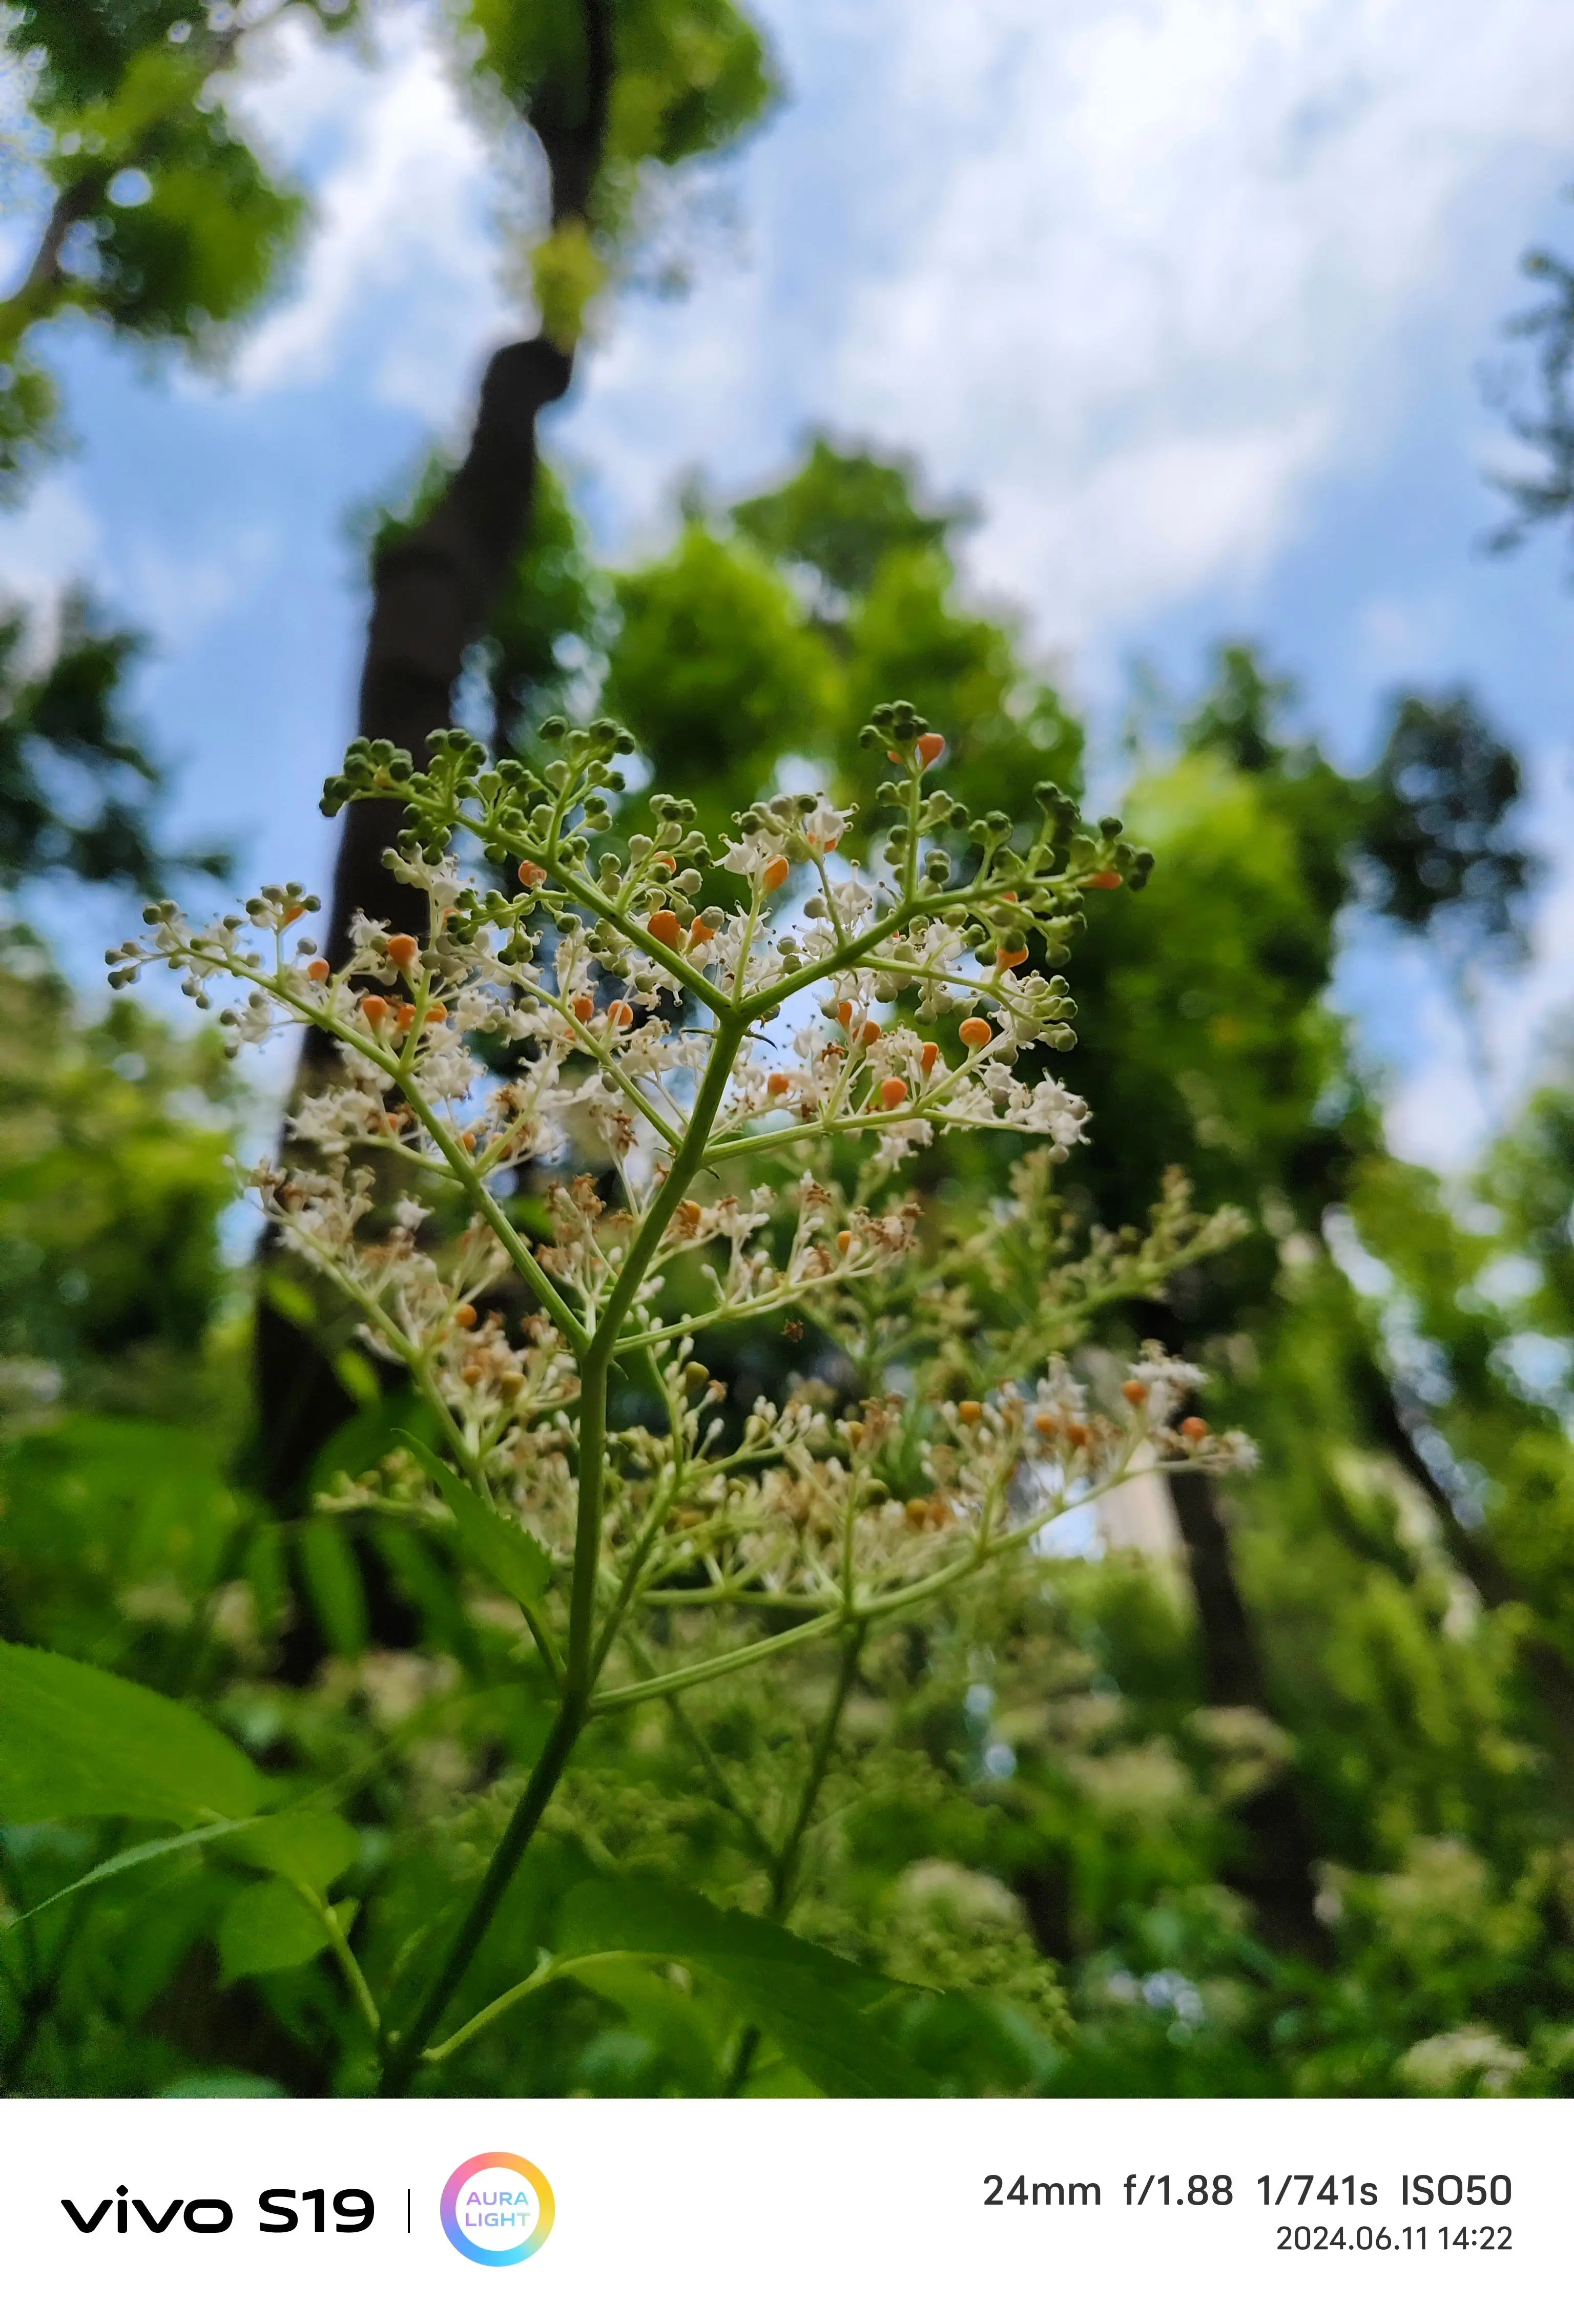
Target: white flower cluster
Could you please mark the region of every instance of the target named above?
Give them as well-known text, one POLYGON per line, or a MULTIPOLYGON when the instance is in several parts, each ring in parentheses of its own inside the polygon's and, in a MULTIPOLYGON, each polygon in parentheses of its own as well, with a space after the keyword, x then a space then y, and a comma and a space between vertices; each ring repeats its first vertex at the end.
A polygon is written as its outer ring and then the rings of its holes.
MULTIPOLYGON (((465 738, 442 738, 425 773, 379 746, 358 746, 327 802, 395 792, 409 803, 409 835, 390 865, 419 901, 419 936, 358 917, 334 964, 295 931, 318 903, 297 886, 264 889, 238 913, 194 929, 170 904, 149 911, 149 935, 110 956, 116 984, 162 960, 202 1008, 219 982, 240 988, 220 1017, 235 1047, 302 1024, 336 1045, 337 1070, 297 1095, 287 1165, 259 1167, 252 1181, 278 1237, 329 1281, 373 1344, 405 1363, 438 1415, 448 1455, 473 1491, 575 1568, 575 1616, 563 1640, 528 1606, 535 1641, 555 1669, 598 1670, 634 1603, 669 1602, 679 1630, 778 1607, 815 1622, 861 1620, 969 1574, 1146 1458, 1222 1471, 1245 1465, 1247 1448, 1185 1413, 1201 1374, 1146 1347, 1109 1414, 1054 1351, 1078 1335, 1055 1309, 1068 1286, 1076 1314, 1147 1286, 1219 1235, 1173 1187, 1135 1260, 1100 1247, 1045 1284, 1025 1339, 969 1343, 963 1262, 925 1249, 917 1204, 880 1185, 914 1152, 951 1131, 1008 1130, 1037 1139, 1047 1168, 1087 1136, 1088 1107, 1044 1065, 1072 1044, 1072 1003, 1058 973, 1084 890, 1146 877, 1144 860, 1051 794, 1039 838, 1020 853, 998 817, 972 825, 959 855, 944 835, 968 818, 924 780, 941 747, 900 705, 878 732, 901 767, 881 875, 843 861, 851 815, 821 797, 777 798, 750 811, 714 861, 676 801, 651 801, 654 827, 590 863, 589 839, 611 826, 605 736, 578 735, 544 776, 486 766, 465 738), (789 1341, 814 1327, 858 1340, 866 1379, 881 1381, 886 1308, 929 1323, 934 1386, 842 1407, 820 1379, 729 1431, 695 1335, 778 1314, 789 1341), (659 1398, 665 1425, 612 1427, 609 1382, 614 1372, 659 1398), (513 891, 482 893, 455 849, 459 832, 518 869, 513 891), (948 1400, 943 1379, 992 1362, 978 1400, 948 1400), (860 1157, 855 1190, 836 1184, 835 1162, 860 1157)), ((400 1456, 341 1493, 419 1510, 434 1524, 456 1521, 422 1469, 400 1456)), ((608 1702, 665 1688, 660 1676, 612 1688, 608 1702)))

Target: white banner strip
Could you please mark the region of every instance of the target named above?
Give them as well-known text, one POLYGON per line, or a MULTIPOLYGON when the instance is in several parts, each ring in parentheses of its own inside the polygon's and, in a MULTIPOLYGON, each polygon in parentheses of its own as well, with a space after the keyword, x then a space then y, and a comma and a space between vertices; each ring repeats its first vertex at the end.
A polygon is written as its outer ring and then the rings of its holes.
POLYGON ((118 2324, 277 2324, 528 2315, 547 2324, 685 2323, 928 2324, 973 2316, 1126 2319, 1383 2319, 1415 2312, 1438 2324, 1505 2309, 1550 2318, 1568 2309, 1569 2259, 1558 2223, 1569 2214, 1574 2118, 1564 2101, 10 2101, 0 2113, 5 2155, 0 2224, 9 2314, 118 2324))

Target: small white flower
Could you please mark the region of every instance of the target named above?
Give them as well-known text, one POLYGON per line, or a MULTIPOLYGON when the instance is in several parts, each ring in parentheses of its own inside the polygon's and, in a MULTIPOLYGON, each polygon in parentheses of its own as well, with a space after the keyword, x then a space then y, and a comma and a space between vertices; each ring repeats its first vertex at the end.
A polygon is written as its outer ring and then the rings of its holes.
POLYGON ((821 797, 805 817, 802 827, 804 835, 810 844, 823 852, 833 851, 851 821, 850 813, 835 808, 826 798, 821 797))

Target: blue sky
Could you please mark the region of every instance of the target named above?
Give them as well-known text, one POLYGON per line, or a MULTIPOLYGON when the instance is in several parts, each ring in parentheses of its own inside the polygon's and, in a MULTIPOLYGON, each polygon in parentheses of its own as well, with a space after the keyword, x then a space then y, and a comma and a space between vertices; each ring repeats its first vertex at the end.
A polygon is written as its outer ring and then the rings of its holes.
MULTIPOLYGON (((1389 688, 1468 682, 1532 767, 1534 830, 1557 859, 1529 977, 1491 1013, 1484 1088, 1443 995, 1404 946, 1355 945, 1341 987, 1394 1076, 1393 1130, 1408 1152, 1457 1163, 1530 1072, 1544 1028, 1574 991, 1570 819, 1574 608, 1551 542, 1503 564, 1477 552, 1496 504, 1480 476, 1503 447, 1478 385, 1531 240, 1574 241, 1574 11, 1553 0, 765 0, 792 97, 742 154, 678 205, 695 284, 680 302, 626 292, 609 309, 551 434, 612 556, 644 553, 670 524, 674 480, 695 465, 733 490, 782 467, 815 420, 917 451, 938 490, 972 493, 987 513, 968 548, 972 586, 1020 606, 1036 650, 1106 729, 1139 656, 1185 692, 1218 636, 1247 633, 1302 685, 1305 714, 1352 763, 1369 752, 1389 688)), ((529 160, 491 152, 456 102, 419 0, 383 10, 374 64, 287 30, 253 42, 239 98, 263 139, 314 187, 319 221, 294 281, 217 381, 155 374, 79 328, 57 341, 79 449, 0 530, 0 582, 29 593, 81 576, 156 640, 141 704, 179 777, 174 827, 237 840, 248 878, 324 873, 328 839, 314 801, 350 730, 364 597, 345 512, 398 479, 434 433, 457 435, 486 349, 521 327, 514 217, 530 209, 529 160)), ((123 908, 73 908, 60 935, 84 970, 123 908)), ((17 264, 30 222, 0 227, 0 257, 17 264)))

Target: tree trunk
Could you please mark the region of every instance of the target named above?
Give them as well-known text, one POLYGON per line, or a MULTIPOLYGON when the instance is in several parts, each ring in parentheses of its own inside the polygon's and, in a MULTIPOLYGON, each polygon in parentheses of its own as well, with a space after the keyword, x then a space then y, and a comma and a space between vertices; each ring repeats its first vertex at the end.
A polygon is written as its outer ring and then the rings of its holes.
MULTIPOLYGON (((1274 1715, 1253 1620, 1238 1584, 1229 1536, 1211 1480, 1198 1471, 1177 1471, 1168 1480, 1197 1608, 1206 1701, 1217 1708, 1244 1705, 1274 1715)), ((1330 1950, 1327 1932, 1316 1915, 1315 1847, 1293 1771, 1287 1768, 1233 1812, 1248 1846, 1242 1861, 1229 1869, 1230 1884, 1254 1905, 1263 1935, 1276 1947, 1326 1960, 1330 1950)))
MULTIPOLYGON (((360 732, 391 741, 425 764, 428 735, 447 726, 465 652, 483 633, 492 607, 506 585, 529 530, 536 466, 536 421, 541 409, 566 392, 573 358, 539 337, 502 348, 489 362, 467 456, 428 520, 378 558, 360 702, 360 732)), ((259 1302, 253 1344, 258 1421, 253 1472, 259 1489, 285 1516, 299 1515, 312 1462, 354 1408, 321 1349, 264 1296, 259 1302)), ((398 839, 401 813, 399 803, 360 802, 345 811, 327 941, 327 955, 337 967, 350 955, 352 922, 358 912, 416 934, 419 893, 396 881, 382 859, 398 839)), ((336 1069, 333 1045, 313 1033, 304 1044, 295 1093, 336 1069)), ((382 1635, 392 1616, 378 1624, 381 1643, 409 1643, 382 1635)), ((275 1251, 264 1245, 262 1265, 275 1264, 275 1251)))

